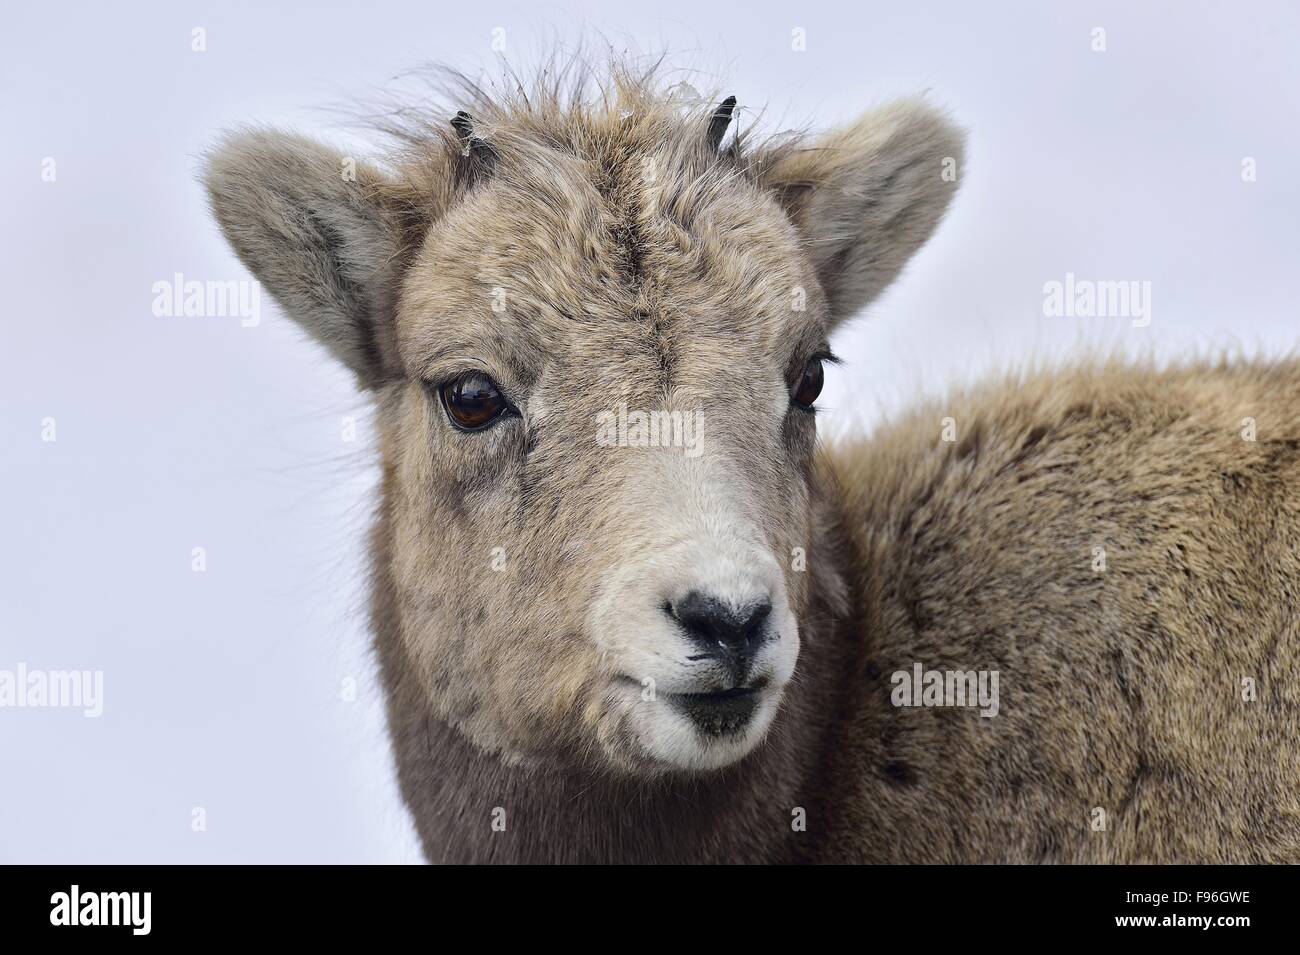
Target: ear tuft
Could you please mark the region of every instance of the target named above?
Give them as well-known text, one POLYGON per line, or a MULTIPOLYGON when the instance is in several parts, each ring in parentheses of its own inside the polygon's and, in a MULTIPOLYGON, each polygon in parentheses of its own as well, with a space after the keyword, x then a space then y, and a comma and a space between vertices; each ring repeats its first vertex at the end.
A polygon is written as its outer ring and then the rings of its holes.
POLYGON ((269 129, 251 129, 228 135, 208 156, 203 175, 214 217, 237 254, 289 315, 357 375, 362 386, 373 387, 397 372, 394 307, 399 277, 401 227, 382 201, 385 178, 373 167, 300 136, 269 129))
POLYGON ((907 99, 884 106, 802 148, 776 159, 760 176, 760 181, 774 192, 805 241, 837 322, 852 316, 887 288, 910 258, 932 234, 955 194, 964 154, 964 135, 944 114, 919 99, 907 99))

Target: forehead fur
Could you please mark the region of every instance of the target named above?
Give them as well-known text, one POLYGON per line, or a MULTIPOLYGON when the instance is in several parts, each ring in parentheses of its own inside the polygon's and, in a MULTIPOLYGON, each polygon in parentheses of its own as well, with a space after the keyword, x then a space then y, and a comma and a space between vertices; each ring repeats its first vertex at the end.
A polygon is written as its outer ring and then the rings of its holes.
POLYGON ((635 76, 624 68, 599 87, 591 78, 540 80, 533 89, 496 96, 461 79, 455 87, 489 158, 482 161, 445 118, 400 128, 406 146, 397 195, 414 208, 442 207, 422 237, 407 279, 400 333, 410 361, 429 361, 455 345, 456 334, 438 315, 452 315, 463 332, 467 317, 479 315, 515 340, 543 341, 606 329, 610 323, 637 323, 664 364, 672 363, 668 329, 689 324, 693 340, 726 337, 771 354, 818 344, 820 301, 794 226, 760 182, 763 169, 800 146, 789 134, 753 150, 743 125, 718 150, 707 135, 718 99, 685 98, 650 73, 635 76), (794 298, 812 300, 808 308, 791 308, 794 298), (421 183, 449 183, 441 192, 421 183))

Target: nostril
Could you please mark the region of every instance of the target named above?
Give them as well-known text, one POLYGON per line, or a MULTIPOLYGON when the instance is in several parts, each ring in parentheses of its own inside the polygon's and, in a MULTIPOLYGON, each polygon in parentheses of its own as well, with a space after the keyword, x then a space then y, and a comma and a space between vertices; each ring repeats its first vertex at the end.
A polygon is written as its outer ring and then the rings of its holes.
POLYGON ((679 601, 664 603, 663 610, 673 617, 693 642, 712 654, 724 653, 747 659, 767 637, 766 621, 772 610, 770 600, 764 599, 738 609, 714 596, 692 591, 679 601))

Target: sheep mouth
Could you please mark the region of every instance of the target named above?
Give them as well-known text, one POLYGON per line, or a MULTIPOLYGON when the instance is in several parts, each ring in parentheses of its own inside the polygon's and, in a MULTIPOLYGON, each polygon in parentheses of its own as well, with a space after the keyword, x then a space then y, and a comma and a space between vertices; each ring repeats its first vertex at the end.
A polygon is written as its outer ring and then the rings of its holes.
POLYGON ((689 718, 703 735, 716 737, 739 733, 747 727, 757 708, 762 688, 758 685, 710 692, 665 694, 666 700, 689 718))

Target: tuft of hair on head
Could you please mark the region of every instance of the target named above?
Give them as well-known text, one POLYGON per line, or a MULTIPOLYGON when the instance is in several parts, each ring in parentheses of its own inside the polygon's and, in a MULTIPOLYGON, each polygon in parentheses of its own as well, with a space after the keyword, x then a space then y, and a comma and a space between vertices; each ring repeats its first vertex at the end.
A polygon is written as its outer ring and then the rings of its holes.
POLYGON ((556 151, 605 164, 615 156, 644 147, 666 150, 702 175, 718 163, 698 163, 704 157, 724 160, 723 165, 747 176, 758 152, 797 137, 785 132, 756 140, 757 125, 740 131, 734 121, 737 97, 698 91, 682 77, 698 81, 699 75, 687 69, 670 69, 665 56, 638 56, 611 49, 591 57, 581 50, 570 54, 554 51, 542 61, 517 69, 503 62, 500 74, 490 71, 474 76, 433 63, 404 77, 416 87, 400 94, 396 89, 384 95, 385 108, 354 113, 366 128, 381 133, 394 148, 389 156, 399 165, 422 165, 432 149, 444 144, 463 173, 490 169, 494 176, 510 176, 513 169, 549 164, 548 152, 556 151), (433 106, 411 106, 415 98, 430 102, 433 106))

